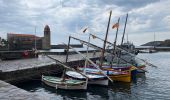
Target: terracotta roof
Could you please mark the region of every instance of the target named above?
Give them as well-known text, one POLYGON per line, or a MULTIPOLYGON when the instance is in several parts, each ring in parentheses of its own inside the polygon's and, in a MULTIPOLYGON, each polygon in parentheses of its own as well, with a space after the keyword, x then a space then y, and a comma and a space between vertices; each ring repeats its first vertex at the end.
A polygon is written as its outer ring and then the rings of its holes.
MULTIPOLYGON (((16 36, 21 37, 36 37, 34 36, 36 35, 28 34, 20 34, 12 33, 8 33, 8 35, 16 36)), ((41 38, 37 36, 36 36, 37 38, 41 38)))

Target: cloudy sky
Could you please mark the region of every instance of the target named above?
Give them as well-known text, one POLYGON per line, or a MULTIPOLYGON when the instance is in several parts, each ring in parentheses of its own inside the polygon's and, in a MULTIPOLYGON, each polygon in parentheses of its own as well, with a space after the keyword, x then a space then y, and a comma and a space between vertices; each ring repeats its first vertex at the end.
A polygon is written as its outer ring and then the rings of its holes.
MULTIPOLYGON (((115 30, 111 29, 111 26, 116 23, 118 18, 120 17, 120 26, 119 30, 118 43, 120 43, 123 31, 124 24, 126 15, 128 12, 129 16, 127 26, 126 35, 128 32, 128 40, 132 42, 136 45, 140 45, 149 41, 153 41, 154 37, 154 32, 156 36, 156 40, 161 40, 170 39, 170 0, 0 0, 0 37, 6 38, 6 34, 12 32, 12 33, 35 34, 35 26, 36 28, 36 34, 39 36, 43 36, 43 29, 46 24, 50 25, 51 31, 51 39, 52 44, 60 44, 63 42, 67 42, 69 34, 70 35, 83 39, 87 41, 88 33, 92 33, 104 39, 104 37, 106 30, 109 15, 109 11, 112 10, 111 24, 109 32, 109 41, 113 42, 115 37, 115 30), (89 30, 85 33, 87 34, 82 34, 82 28, 88 26, 89 30)), ((102 43, 97 40, 92 41, 97 44, 102 43)), ((125 42, 127 39, 125 37, 125 42)))

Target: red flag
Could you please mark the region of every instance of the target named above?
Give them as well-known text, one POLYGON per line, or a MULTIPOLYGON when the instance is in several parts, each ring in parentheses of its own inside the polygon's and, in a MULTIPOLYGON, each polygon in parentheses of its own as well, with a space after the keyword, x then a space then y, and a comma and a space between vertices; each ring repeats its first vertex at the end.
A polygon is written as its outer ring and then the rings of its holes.
POLYGON ((112 28, 112 29, 120 27, 119 26, 119 24, 117 23, 113 25, 112 28))

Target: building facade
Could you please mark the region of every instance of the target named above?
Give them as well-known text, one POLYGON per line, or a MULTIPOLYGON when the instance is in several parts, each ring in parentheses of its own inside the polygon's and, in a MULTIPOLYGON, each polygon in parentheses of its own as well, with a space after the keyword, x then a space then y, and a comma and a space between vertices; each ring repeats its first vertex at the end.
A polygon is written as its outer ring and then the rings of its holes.
POLYGON ((48 25, 46 25, 44 29, 44 37, 39 37, 34 35, 28 34, 21 34, 9 33, 7 34, 7 38, 9 45, 9 49, 12 50, 32 50, 33 48, 36 49, 50 49, 50 29, 48 25))
POLYGON ((51 34, 50 29, 48 25, 46 25, 44 29, 44 36, 42 40, 43 40, 43 43, 42 48, 48 50, 51 48, 51 43, 50 45, 51 41, 50 36, 51 34))

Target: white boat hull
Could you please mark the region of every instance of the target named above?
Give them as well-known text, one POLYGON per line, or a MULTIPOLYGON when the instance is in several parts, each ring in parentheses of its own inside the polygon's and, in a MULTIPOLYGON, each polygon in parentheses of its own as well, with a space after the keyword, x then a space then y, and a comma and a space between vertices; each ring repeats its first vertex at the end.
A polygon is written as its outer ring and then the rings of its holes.
MULTIPOLYGON (((89 77, 88 84, 101 85, 107 86, 109 84, 109 80, 104 76, 102 75, 88 74, 87 72, 86 76, 89 77)), ((73 71, 67 71, 66 74, 67 75, 72 78, 81 80, 85 79, 85 77, 78 73, 73 71)))

